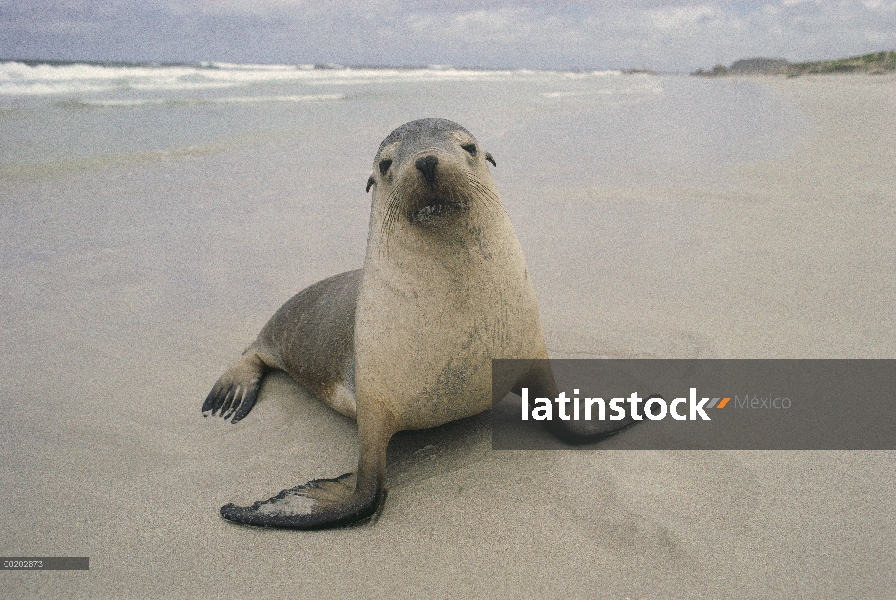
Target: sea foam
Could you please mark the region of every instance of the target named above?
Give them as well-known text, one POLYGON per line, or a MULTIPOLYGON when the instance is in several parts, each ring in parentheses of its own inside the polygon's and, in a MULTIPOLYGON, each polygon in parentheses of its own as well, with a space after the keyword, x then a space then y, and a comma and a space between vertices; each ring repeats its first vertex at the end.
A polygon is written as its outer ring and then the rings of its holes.
MULTIPOLYGON (((557 73, 526 70, 468 70, 439 65, 421 68, 376 68, 332 66, 257 64, 203 63, 193 65, 110 63, 28 63, 11 61, 0 63, 0 96, 93 95, 120 92, 136 92, 198 91, 266 84, 348 85, 381 82, 474 81, 494 81, 556 77, 557 73)), ((563 74, 575 77, 604 77, 617 71, 599 71, 563 74)))

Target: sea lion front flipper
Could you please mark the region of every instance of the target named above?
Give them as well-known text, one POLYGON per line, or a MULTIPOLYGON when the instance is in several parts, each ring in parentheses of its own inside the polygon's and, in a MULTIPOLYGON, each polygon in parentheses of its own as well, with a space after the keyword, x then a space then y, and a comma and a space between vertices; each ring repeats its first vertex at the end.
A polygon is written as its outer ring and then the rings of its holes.
POLYGON ((374 494, 373 503, 357 494, 355 473, 348 473, 333 479, 318 479, 281 492, 267 500, 255 502, 251 507, 240 507, 233 504, 227 504, 221 508, 220 513, 223 518, 236 523, 258 526, 302 529, 306 530, 340 526, 363 521, 375 513, 379 504, 379 498, 374 494))
POLYGON ((390 439, 397 429, 394 417, 379 404, 367 403, 359 413, 360 455, 357 473, 348 473, 334 479, 318 479, 281 492, 265 501, 259 501, 248 507, 239 507, 233 504, 224 505, 220 511, 222 517, 230 521, 249 525, 309 530, 343 526, 364 521, 376 513, 387 495, 384 486, 387 447, 390 439))
POLYGON ((203 416, 220 416, 227 419, 233 416, 231 423, 236 423, 246 416, 253 407, 257 399, 262 379, 267 369, 265 364, 255 351, 250 348, 226 371, 216 383, 204 402, 202 408, 203 416))

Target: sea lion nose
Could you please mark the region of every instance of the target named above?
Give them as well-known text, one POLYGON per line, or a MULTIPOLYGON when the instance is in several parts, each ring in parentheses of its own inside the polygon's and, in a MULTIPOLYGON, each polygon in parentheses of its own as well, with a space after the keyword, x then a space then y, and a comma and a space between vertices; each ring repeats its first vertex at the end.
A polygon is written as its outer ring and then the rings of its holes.
POLYGON ((421 172, 424 178, 429 185, 433 185, 435 181, 436 171, 436 167, 438 163, 438 158, 432 155, 428 155, 417 160, 415 164, 416 168, 421 172))

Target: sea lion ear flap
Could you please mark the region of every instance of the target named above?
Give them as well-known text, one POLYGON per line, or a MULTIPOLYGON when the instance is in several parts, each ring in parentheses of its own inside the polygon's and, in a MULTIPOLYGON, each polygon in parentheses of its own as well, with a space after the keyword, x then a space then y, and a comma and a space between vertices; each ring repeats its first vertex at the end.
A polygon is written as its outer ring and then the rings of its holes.
POLYGON ((368 180, 366 186, 365 192, 368 193, 371 187, 374 185, 375 181, 373 175, 371 175, 368 180))
POLYGON ((485 159, 496 167, 497 166, 495 160, 490 152, 486 152, 485 159))

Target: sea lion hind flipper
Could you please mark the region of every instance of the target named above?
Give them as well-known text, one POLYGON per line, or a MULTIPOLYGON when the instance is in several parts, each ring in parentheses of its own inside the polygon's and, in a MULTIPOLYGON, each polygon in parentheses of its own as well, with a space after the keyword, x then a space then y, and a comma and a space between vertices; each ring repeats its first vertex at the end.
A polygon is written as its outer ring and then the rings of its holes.
MULTIPOLYGON (((631 427, 639 422, 630 415, 623 420, 605 423, 595 427, 578 427, 576 423, 559 419, 546 420, 543 424, 544 428, 555 437, 567 444, 577 446, 597 443, 613 436, 631 427)), ((516 394, 522 396, 521 389, 526 386, 530 389, 529 398, 541 397, 555 398, 559 392, 553 372, 550 359, 534 359, 510 390, 516 394)), ((530 407, 526 405, 525 410, 529 411, 530 407)))
POLYGON ((311 530, 357 524, 368 520, 375 515, 385 496, 385 490, 375 490, 371 493, 356 489, 356 478, 354 473, 348 473, 333 479, 318 479, 283 491, 265 501, 259 501, 248 507, 240 507, 230 503, 220 509, 221 516, 228 521, 246 525, 311 530))
POLYGON ((544 422, 544 427, 553 435, 567 444, 577 446, 596 443, 616 435, 640 422, 627 415, 625 419, 613 423, 602 428, 583 431, 575 429, 569 422, 558 419, 544 422))
POLYGON ((262 379, 266 370, 265 364, 255 352, 250 349, 225 372, 214 386, 202 405, 202 412, 204 416, 220 416, 226 419, 233 417, 231 423, 236 423, 246 416, 252 409, 257 399, 262 379))

